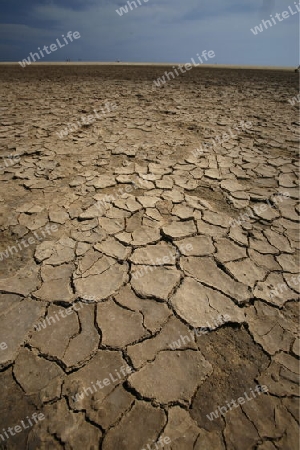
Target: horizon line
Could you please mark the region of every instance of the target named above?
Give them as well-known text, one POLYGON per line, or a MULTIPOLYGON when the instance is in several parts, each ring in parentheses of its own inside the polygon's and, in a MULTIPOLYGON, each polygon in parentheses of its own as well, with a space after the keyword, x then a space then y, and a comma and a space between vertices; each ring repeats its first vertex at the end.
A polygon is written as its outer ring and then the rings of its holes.
MULTIPOLYGON (((33 66, 62 65, 74 65, 72 66, 79 65, 83 66, 86 65, 116 65, 123 66, 121 65, 132 66, 166 66, 183 65, 188 63, 176 62, 171 63, 169 62, 146 62, 108 61, 50 61, 46 62, 32 62, 26 67, 33 66)), ((206 64, 204 63, 194 68, 212 68, 245 69, 253 69, 276 70, 295 70, 299 66, 273 66, 253 65, 231 64, 206 64)), ((20 63, 17 61, 0 61, 0 65, 17 65, 20 63)))

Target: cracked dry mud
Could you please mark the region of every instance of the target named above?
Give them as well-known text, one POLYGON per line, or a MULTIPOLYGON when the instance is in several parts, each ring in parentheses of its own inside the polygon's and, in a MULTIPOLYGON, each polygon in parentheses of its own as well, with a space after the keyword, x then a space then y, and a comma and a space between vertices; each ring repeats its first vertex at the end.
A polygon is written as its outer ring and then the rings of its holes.
POLYGON ((15 426, 36 411, 44 414, 45 419, 0 443, 0 449, 70 449, 139 450, 152 447, 159 437, 168 437, 171 442, 163 448, 175 450, 291 450, 298 448, 298 357, 299 238, 297 110, 285 100, 295 95, 298 75, 286 71, 195 69, 153 93, 152 82, 165 71, 165 67, 44 66, 1 67, 1 156, 20 154, 20 161, 1 170, 1 252, 49 224, 57 225, 58 231, 0 261, 0 341, 8 346, 0 352, 0 430, 15 426), (56 133, 82 116, 100 109, 106 101, 117 103, 117 108, 92 124, 59 139, 56 133), (267 385, 268 391, 211 421, 209 414, 258 385, 267 385), (240 120, 251 121, 252 126, 196 157, 191 153, 200 145, 236 126, 240 120), (281 285, 283 291, 274 297, 269 293, 281 285), (281 201, 275 202, 276 195, 289 192, 281 201), (109 193, 111 201, 98 204, 109 193), (246 219, 232 224, 248 211, 246 219), (104 381, 101 389, 95 385, 97 380, 104 381), (37 322, 46 325, 38 331, 37 322))

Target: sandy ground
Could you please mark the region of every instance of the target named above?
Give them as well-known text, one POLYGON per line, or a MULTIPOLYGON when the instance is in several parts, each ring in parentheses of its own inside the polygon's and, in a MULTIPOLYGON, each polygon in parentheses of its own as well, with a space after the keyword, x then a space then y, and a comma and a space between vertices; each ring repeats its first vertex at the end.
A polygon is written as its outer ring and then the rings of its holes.
POLYGON ((297 95, 298 74, 288 71, 197 67, 156 89, 153 82, 171 66, 48 65, 21 66, 1 64, 0 69, 1 118, 0 279, 0 449, 16 449, 195 450, 289 450, 298 449, 298 366, 299 231, 298 148, 299 104, 292 105, 287 101, 297 95))

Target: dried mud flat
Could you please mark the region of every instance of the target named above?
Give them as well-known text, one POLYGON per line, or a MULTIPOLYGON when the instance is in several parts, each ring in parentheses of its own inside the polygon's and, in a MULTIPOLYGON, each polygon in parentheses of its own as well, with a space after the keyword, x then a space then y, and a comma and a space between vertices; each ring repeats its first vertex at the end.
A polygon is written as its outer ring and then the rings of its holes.
POLYGON ((137 450, 162 448, 176 450, 287 450, 298 448, 298 379, 299 363, 298 314, 299 280, 298 131, 299 121, 298 108, 287 103, 297 92, 298 75, 287 71, 196 68, 153 90, 153 81, 172 69, 159 66, 32 66, 24 68, 1 65, 0 69, 1 115, 1 177, 0 380, 0 449, 72 449, 137 450), (58 131, 103 107, 106 102, 116 103, 115 109, 59 139, 58 131), (199 145, 236 128, 242 120, 253 125, 230 135, 217 145, 193 155, 199 145))

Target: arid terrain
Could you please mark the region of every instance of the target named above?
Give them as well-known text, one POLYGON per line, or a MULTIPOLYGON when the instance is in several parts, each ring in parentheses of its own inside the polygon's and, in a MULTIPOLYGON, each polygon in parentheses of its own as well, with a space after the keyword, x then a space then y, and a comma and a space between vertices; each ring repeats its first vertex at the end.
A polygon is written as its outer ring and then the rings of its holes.
POLYGON ((155 88, 154 82, 173 66, 71 65, 33 65, 26 67, 4 64, 0 66, 0 193, 0 449, 135 450, 297 450, 299 435, 299 339, 298 335, 299 263, 299 103, 292 105, 288 100, 297 95, 298 74, 287 70, 252 70, 198 67, 155 88))

